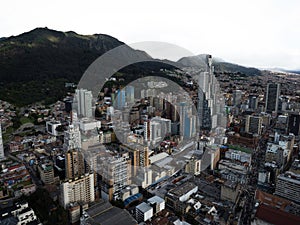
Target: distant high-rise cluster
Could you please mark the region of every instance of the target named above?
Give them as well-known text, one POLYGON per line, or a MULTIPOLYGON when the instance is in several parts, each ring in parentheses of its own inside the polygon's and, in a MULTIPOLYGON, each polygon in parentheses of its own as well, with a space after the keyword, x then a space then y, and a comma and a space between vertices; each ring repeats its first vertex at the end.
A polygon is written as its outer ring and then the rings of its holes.
POLYGON ((135 98, 135 88, 132 86, 129 85, 124 88, 117 91, 116 93, 117 94, 112 96, 116 96, 115 99, 111 99, 113 100, 114 108, 121 110, 126 106, 131 105, 129 104, 134 104, 135 98))

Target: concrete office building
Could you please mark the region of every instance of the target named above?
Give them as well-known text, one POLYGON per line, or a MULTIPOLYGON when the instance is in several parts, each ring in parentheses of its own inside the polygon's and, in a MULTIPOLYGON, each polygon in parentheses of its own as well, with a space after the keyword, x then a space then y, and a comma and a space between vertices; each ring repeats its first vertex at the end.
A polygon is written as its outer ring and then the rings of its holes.
POLYGON ((137 206, 136 207, 136 219, 138 223, 139 221, 139 223, 147 221, 151 219, 153 215, 153 208, 149 205, 146 203, 144 202, 142 203, 137 206))
POLYGON ((295 202, 299 204, 300 202, 300 175, 291 172, 287 172, 283 174, 280 174, 277 178, 276 186, 275 195, 277 195, 295 202))
POLYGON ((126 186, 130 185, 131 170, 129 162, 127 161, 125 157, 103 157, 99 159, 98 163, 99 167, 98 169, 98 173, 101 177, 101 196, 103 199, 111 201, 120 198, 121 192, 126 186))
POLYGON ((153 214, 155 214, 163 210, 164 208, 165 210, 165 200, 162 198, 158 196, 153 196, 153 197, 148 199, 147 202, 153 209, 153 214))

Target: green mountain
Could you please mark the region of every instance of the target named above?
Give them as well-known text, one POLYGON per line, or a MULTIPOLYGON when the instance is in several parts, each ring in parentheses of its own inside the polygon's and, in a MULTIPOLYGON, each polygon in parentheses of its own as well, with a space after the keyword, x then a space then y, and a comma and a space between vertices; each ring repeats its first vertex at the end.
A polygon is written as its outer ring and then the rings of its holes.
MULTIPOLYGON (((78 82, 86 69, 93 61, 104 53, 116 47, 125 44, 110 36, 102 34, 86 35, 80 35, 74 32, 63 32, 47 29, 49 28, 38 28, 29 32, 16 36, 0 39, 0 84, 2 88, 0 90, 0 99, 2 99, 18 105, 24 105, 40 101, 51 103, 56 101, 64 96, 68 90, 64 87, 66 82, 78 82)), ((137 54, 142 57, 149 57, 145 52, 134 50, 128 47, 129 51, 126 54, 137 54)))

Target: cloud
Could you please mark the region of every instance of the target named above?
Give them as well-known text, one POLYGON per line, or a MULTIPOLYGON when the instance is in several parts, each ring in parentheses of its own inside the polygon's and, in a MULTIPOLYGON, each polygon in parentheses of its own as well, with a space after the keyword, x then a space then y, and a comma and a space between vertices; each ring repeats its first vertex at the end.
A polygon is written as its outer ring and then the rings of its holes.
POLYGON ((298 12, 300 1, 292 0, 288 2, 278 0, 272 1, 268 0, 264 1, 254 0, 250 1, 230 0, 223 0, 201 1, 197 0, 183 1, 160 1, 156 0, 148 1, 133 0, 129 1, 101 1, 95 0, 83 2, 79 1, 61 1, 55 0, 41 3, 37 0, 19 1, 3 1, 1 8, 3 9, 0 15, 0 36, 16 35, 39 26, 66 31, 73 30, 82 34, 105 33, 113 36, 127 43, 131 43, 143 41, 162 41, 177 44, 197 54, 202 53, 209 53, 227 60, 233 60, 238 63, 254 66, 268 65, 273 67, 282 66, 288 68, 299 68, 300 61, 299 54, 294 54, 300 51, 300 29, 300 16, 298 12))

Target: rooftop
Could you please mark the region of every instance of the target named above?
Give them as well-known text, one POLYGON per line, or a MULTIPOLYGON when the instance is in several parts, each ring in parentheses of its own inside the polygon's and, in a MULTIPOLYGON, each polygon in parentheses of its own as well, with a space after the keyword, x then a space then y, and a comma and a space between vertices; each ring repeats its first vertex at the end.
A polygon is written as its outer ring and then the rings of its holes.
POLYGON ((136 207, 138 210, 144 213, 145 213, 152 209, 152 207, 146 203, 144 202, 143 202, 137 206, 136 207))
POLYGON ((300 172, 300 160, 296 159, 292 164, 291 169, 295 170, 299 170, 300 172))
POLYGON ((147 200, 149 203, 160 203, 164 202, 164 199, 158 196, 155 196, 147 200))
POLYGON ((93 205, 87 210, 85 216, 87 213, 88 217, 83 216, 89 224, 114 225, 120 225, 118 224, 127 225, 136 225, 137 223, 133 218, 126 210, 118 208, 113 206, 108 202, 101 200, 101 201, 93 205))
POLYGON ((290 182, 295 183, 299 185, 300 185, 300 175, 289 171, 290 172, 285 172, 284 174, 280 174, 278 177, 278 179, 284 180, 290 182))
POLYGON ((237 185, 237 182, 229 180, 227 180, 224 184, 224 186, 229 187, 227 188, 235 189, 237 185))
POLYGON ((161 153, 160 153, 150 157, 149 160, 150 158, 151 163, 154 163, 165 158, 169 156, 167 153, 163 152, 161 153))
POLYGON ((187 182, 183 184, 182 185, 171 190, 170 191, 169 193, 174 195, 178 196, 178 197, 183 195, 195 188, 197 187, 196 185, 190 182, 187 182))
POLYGON ((262 220, 272 224, 283 225, 299 225, 300 223, 300 217, 294 215, 271 207, 263 204, 259 206, 257 211, 256 213, 256 217, 262 220))

